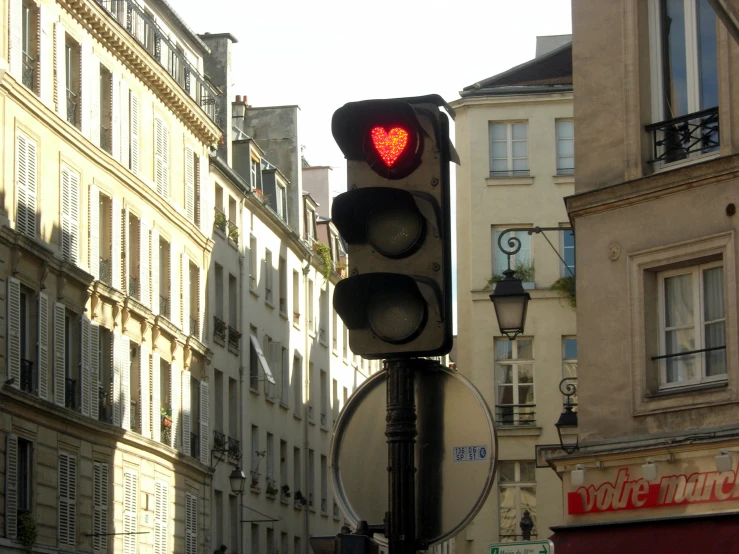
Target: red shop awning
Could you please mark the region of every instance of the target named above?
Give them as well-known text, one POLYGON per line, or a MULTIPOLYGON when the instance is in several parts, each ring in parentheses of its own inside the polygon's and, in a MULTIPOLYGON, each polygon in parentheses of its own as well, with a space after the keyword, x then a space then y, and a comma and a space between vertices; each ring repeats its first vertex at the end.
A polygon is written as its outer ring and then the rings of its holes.
POLYGON ((563 527, 555 528, 555 534, 549 538, 555 544, 554 554, 643 554, 714 553, 739 553, 739 513, 721 515, 671 519, 575 527, 563 527))

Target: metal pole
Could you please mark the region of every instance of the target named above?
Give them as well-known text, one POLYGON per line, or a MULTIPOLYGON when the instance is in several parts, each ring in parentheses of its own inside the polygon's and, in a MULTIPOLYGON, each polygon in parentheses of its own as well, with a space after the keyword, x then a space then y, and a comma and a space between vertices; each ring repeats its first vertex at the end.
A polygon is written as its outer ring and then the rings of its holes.
POLYGON ((395 360, 384 361, 388 380, 387 391, 386 435, 388 446, 388 458, 389 514, 386 522, 389 545, 389 554, 414 554, 416 550, 415 467, 416 418, 414 375, 415 370, 433 364, 427 360, 419 359, 395 360))

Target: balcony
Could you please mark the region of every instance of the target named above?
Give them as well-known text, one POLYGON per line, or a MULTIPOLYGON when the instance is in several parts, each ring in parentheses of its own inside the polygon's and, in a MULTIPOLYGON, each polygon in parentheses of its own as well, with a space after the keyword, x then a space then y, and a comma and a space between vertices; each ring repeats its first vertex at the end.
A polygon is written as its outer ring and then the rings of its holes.
POLYGON ((238 226, 234 223, 229 220, 227 224, 228 226, 228 237, 234 244, 238 245, 239 237, 239 233, 238 226))
POLYGON ((162 410, 164 412, 161 416, 160 442, 166 445, 171 446, 172 443, 171 438, 172 428, 173 422, 170 416, 165 414, 171 414, 171 407, 162 410))
POLYGON ((719 132, 719 108, 715 107, 665 121, 645 126, 645 130, 652 134, 653 150, 653 159, 649 160, 648 164, 663 163, 671 163, 687 159, 694 156, 717 151, 720 145, 719 132))
POLYGON ((214 430, 213 437, 213 451, 225 452, 227 449, 227 437, 221 432, 214 430))
POLYGON ((228 221, 224 213, 217 208, 214 208, 214 227, 218 230, 225 234, 228 225, 228 221))
POLYGON ((215 316, 213 317, 214 321, 214 338, 220 339, 222 341, 226 341, 226 334, 228 327, 225 321, 222 320, 215 316))
POLYGON ((169 319, 170 317, 170 308, 169 301, 168 297, 160 295, 160 301, 159 308, 160 314, 169 319))
POLYGON ((497 426, 536 426, 535 411, 535 405, 531 404, 517 405, 496 405, 495 421, 497 426))
POLYGON ((199 322, 197 318, 193 318, 191 317, 189 321, 189 334, 196 337, 199 336, 199 322))
POLYGON ((219 114, 218 106, 219 96, 214 88, 198 72, 185 56, 169 38, 167 33, 158 26, 156 22, 147 15, 142 7, 133 0, 97 0, 98 4, 104 8, 121 26, 134 39, 152 56, 154 60, 170 74, 182 90, 194 99, 205 113, 214 123, 218 124, 219 114))
POLYGON ((22 391, 29 393, 33 393, 35 392, 33 384, 33 362, 25 359, 21 359, 20 372, 20 387, 22 391))
POLYGON ((140 419, 138 409, 138 403, 132 399, 130 402, 130 429, 135 432, 141 434, 140 419))
POLYGON ((239 346, 241 337, 241 333, 236 329, 234 327, 228 326, 228 342, 230 346, 237 350, 239 349, 239 346))
POLYGON ((35 88, 35 82, 36 60, 35 60, 25 52, 23 52, 22 57, 23 61, 22 74, 22 81, 23 85, 32 90, 36 89, 35 88))
POLYGON ((128 281, 128 288, 127 292, 129 296, 138 299, 138 278, 131 276, 128 281))
POLYGON ((66 90, 67 110, 66 117, 68 122, 72 125, 76 127, 78 126, 77 109, 79 102, 78 95, 69 89, 66 90))
POLYGON ((67 378, 65 380, 65 407, 73 410, 77 408, 77 382, 75 379, 67 378))
POLYGON ((99 280, 107 284, 111 284, 110 263, 109 259, 100 258, 99 263, 99 280))
POLYGON ((228 436, 228 454, 229 458, 238 462, 242 456, 242 452, 240 446, 240 441, 237 439, 228 436))
POLYGON ((112 153, 112 149, 111 132, 109 127, 102 125, 100 127, 100 147, 109 153, 112 153))
POLYGON ((200 444, 199 435, 191 432, 190 435, 190 454, 192 458, 199 459, 200 457, 200 444))

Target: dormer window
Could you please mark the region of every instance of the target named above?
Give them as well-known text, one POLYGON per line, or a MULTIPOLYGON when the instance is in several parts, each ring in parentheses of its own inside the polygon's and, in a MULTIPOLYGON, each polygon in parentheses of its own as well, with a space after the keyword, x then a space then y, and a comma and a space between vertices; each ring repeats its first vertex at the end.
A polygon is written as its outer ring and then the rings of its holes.
POLYGON ((316 241, 316 216, 315 209, 307 205, 306 204, 305 213, 305 239, 311 241, 316 241))

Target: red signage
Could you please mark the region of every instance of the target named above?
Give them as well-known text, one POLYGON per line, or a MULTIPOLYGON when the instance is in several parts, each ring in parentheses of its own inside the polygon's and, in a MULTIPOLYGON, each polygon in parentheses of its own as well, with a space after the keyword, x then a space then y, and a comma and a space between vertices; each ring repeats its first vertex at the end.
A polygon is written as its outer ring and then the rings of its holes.
POLYGON ((615 482, 605 482, 598 486, 592 485, 580 487, 568 495, 568 515, 580 515, 627 510, 636 510, 662 508, 684 505, 735 501, 739 501, 739 470, 723 472, 714 471, 698 472, 690 474, 678 474, 661 477, 658 482, 651 483, 642 478, 631 479, 629 468, 619 468, 615 482))

